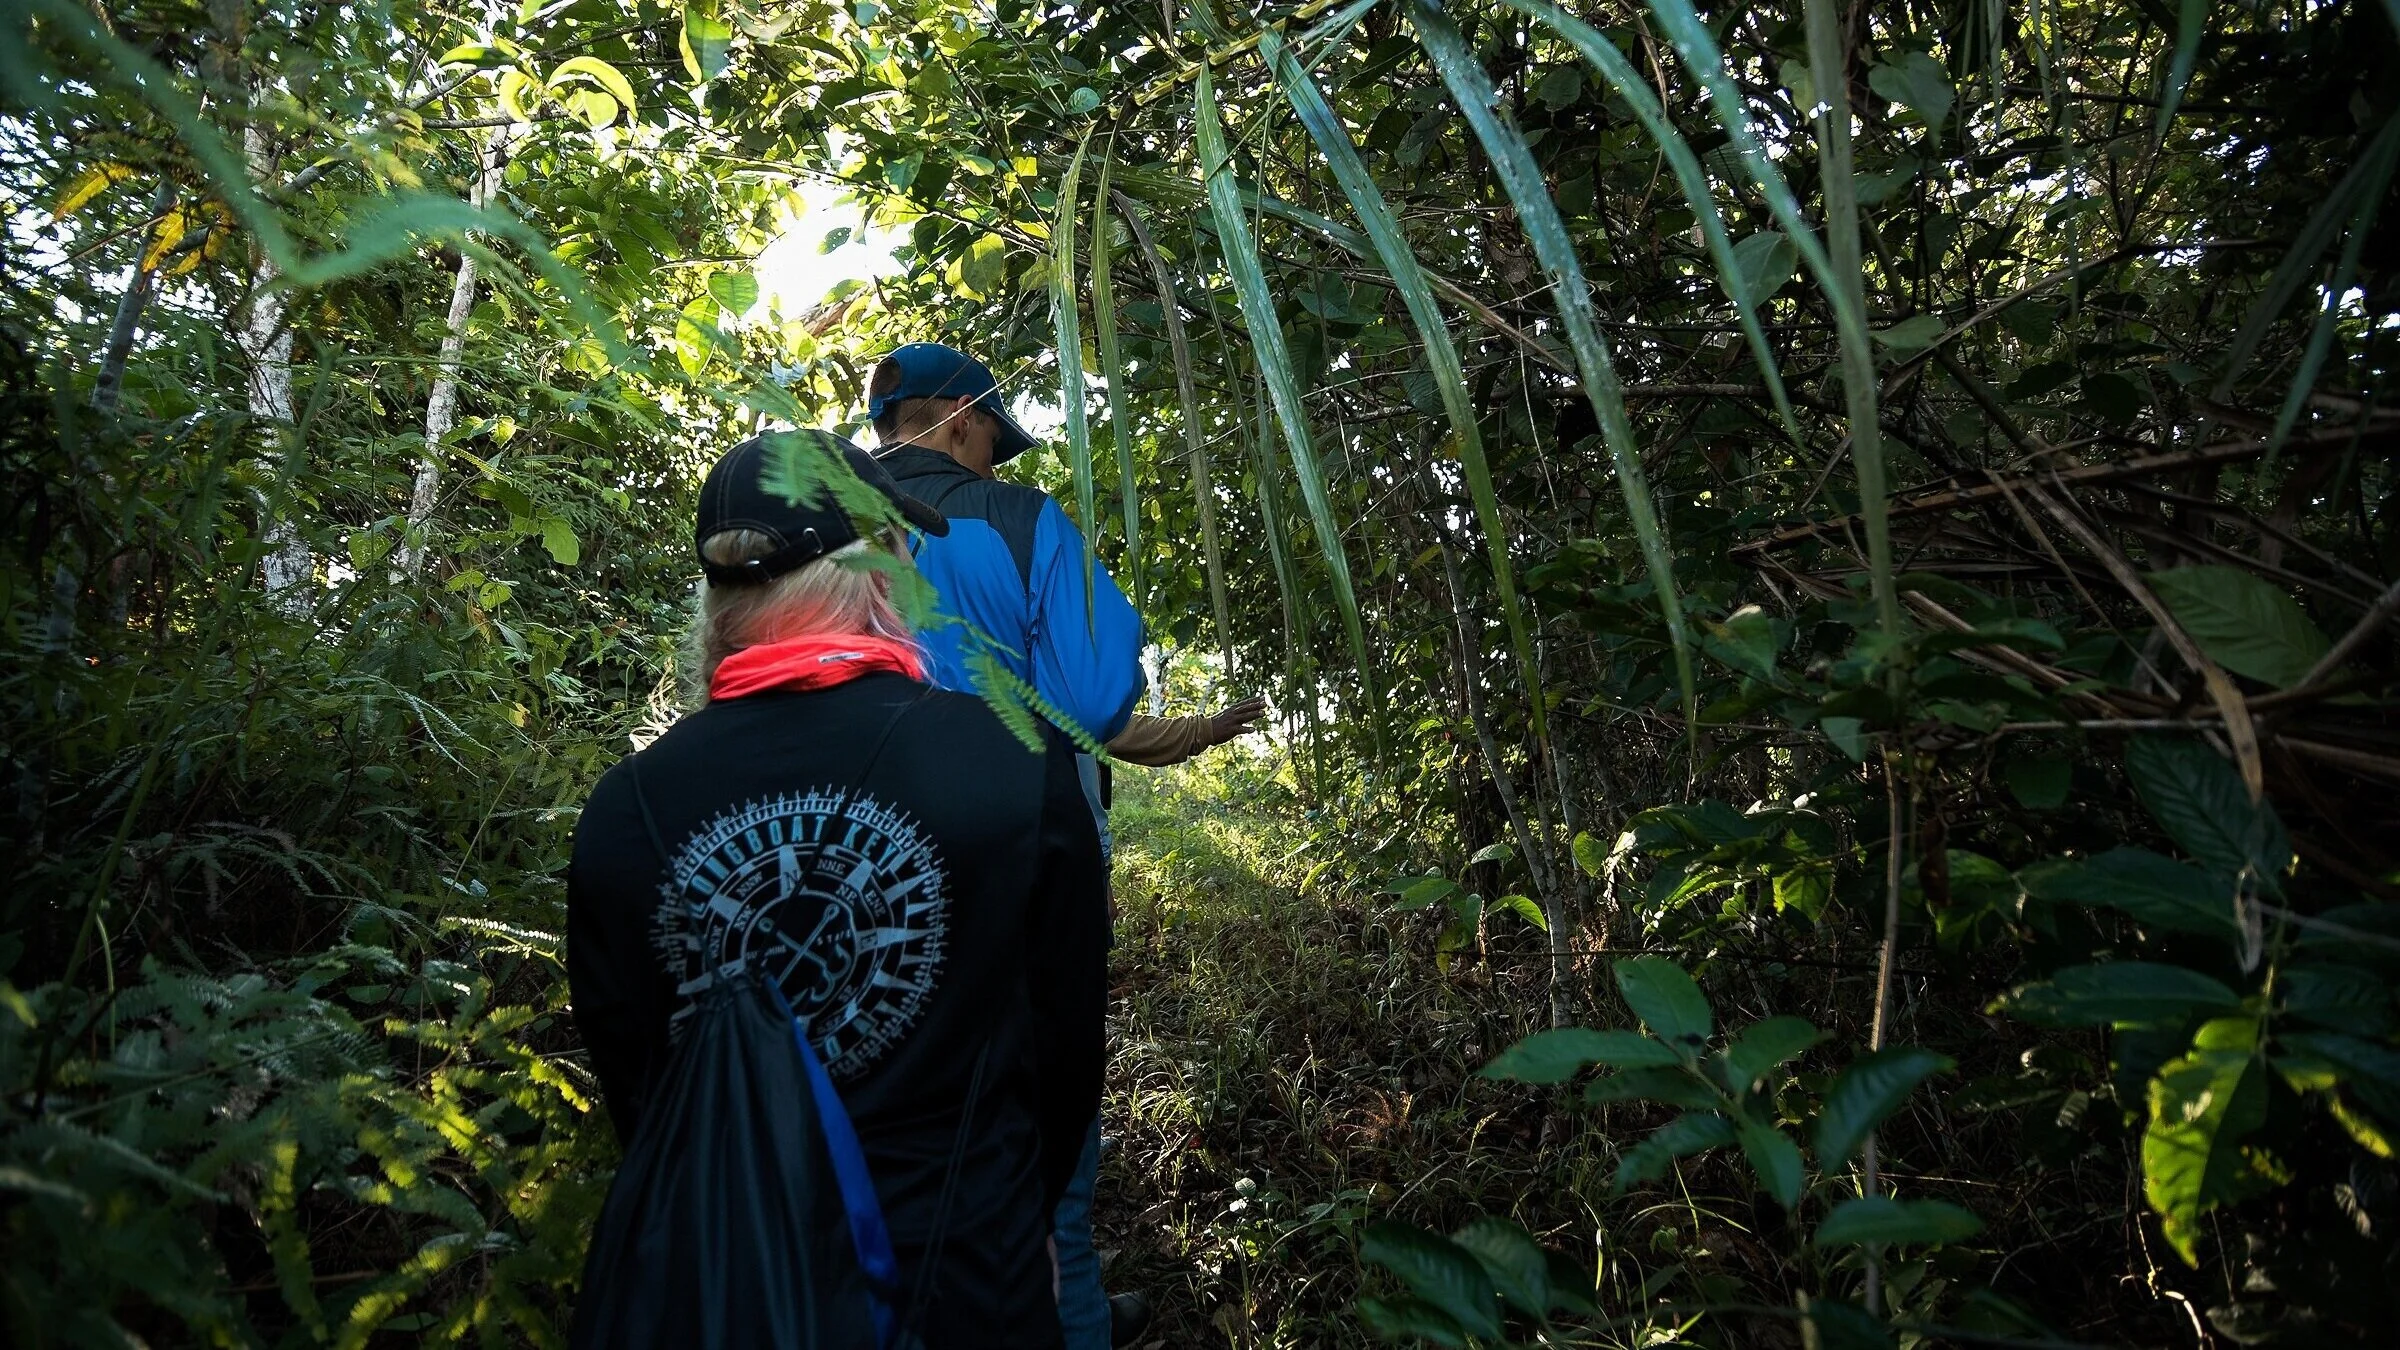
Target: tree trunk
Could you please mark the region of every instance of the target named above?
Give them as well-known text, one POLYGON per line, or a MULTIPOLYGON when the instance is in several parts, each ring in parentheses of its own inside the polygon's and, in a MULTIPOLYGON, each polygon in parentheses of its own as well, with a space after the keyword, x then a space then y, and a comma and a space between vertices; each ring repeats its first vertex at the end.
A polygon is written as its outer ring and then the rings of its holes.
MULTIPOLYGON (((147 249, 136 235, 136 260, 130 267, 103 351, 92 399, 93 408, 105 418, 115 413, 121 393, 123 377, 141 317, 157 289, 155 268, 144 266, 142 259, 147 249)), ((174 188, 171 182, 162 181, 154 192, 149 215, 154 218, 165 213, 174 202, 174 188)))
MULTIPOLYGON (((276 451, 276 477, 288 491, 268 494, 262 502, 262 534, 267 547, 264 563, 264 590, 277 607, 290 615, 305 612, 311 601, 314 561, 305 539, 288 516, 291 435, 294 416, 290 357, 292 337, 286 322, 288 298, 272 285, 281 272, 272 258, 261 255, 246 322, 238 341, 249 362, 248 403, 250 414, 266 426, 276 451)), ((254 114, 243 140, 253 182, 263 188, 272 184, 273 160, 264 129, 254 114)))
MULTIPOLYGON (((423 454, 417 467, 397 562, 399 572, 412 577, 421 569, 425 553, 424 535, 436 506, 442 473, 442 444, 455 424, 459 365, 477 288, 477 264, 472 253, 462 247, 439 357, 439 371, 428 401, 423 454)), ((471 203, 479 209, 487 206, 497 190, 500 170, 505 160, 509 128, 498 129, 484 155, 471 203)))

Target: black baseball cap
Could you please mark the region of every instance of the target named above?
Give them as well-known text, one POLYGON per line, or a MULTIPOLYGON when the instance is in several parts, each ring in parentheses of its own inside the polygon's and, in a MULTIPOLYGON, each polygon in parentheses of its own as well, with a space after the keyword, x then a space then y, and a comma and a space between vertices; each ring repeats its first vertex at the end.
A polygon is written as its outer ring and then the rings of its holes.
POLYGON ((903 491, 883 466, 850 441, 819 429, 766 433, 737 444, 712 467, 702 486, 694 538, 696 554, 709 538, 731 529, 756 530, 777 542, 774 552, 737 564, 714 564, 701 555, 701 565, 710 581, 722 584, 760 583, 778 577, 862 538, 852 514, 872 519, 880 514, 874 501, 865 500, 826 463, 808 464, 810 457, 838 455, 858 482, 880 494, 909 526, 936 537, 948 534, 947 520, 932 507, 903 491), (790 481, 767 486, 787 462, 795 467, 790 481), (784 489, 797 486, 802 501, 794 502, 784 489))
POLYGON ((899 380, 895 387, 871 399, 868 411, 870 419, 879 417, 891 406, 905 400, 927 397, 969 398, 999 424, 992 461, 996 466, 1035 446, 1036 440, 1018 424, 999 397, 998 385, 989 367, 955 348, 940 343, 920 342, 900 346, 883 359, 897 369, 899 380))

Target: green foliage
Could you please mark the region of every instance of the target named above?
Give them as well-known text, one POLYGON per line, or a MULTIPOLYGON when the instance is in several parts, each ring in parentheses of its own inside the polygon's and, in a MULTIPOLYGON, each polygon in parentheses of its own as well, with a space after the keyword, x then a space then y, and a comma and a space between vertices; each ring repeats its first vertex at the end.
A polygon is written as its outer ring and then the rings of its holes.
MULTIPOLYGON (((711 451, 768 423, 856 428, 865 365, 897 341, 934 336, 986 355, 1016 397, 1057 370, 1065 444, 1011 467, 1065 495, 1181 670, 1178 698, 1270 692, 1290 735, 1232 770, 1251 841, 1176 836, 1222 867, 1128 899, 1157 922, 1122 958, 1179 1048, 1129 1043, 1161 1173, 1153 1278, 1195 1281, 1190 1337, 1314 1346, 1388 1336, 1746 1344, 1766 1314, 1819 1345, 1978 1336, 2164 1344, 2201 1312, 2228 1339, 2341 1336, 2394 1318, 2382 1249, 2400 1114, 2388 591, 2396 572, 2388 190, 2400 156, 2389 7, 1699 7, 1504 0, 1280 10, 705 3, 441 13, 35 2, 0 17, 1 185, 12 205, 0 358, 13 549, 1 569, 12 878, 0 921, 0 1163, 10 1334, 29 1343, 557 1342, 606 1157, 557 977, 562 840, 591 778, 672 712, 672 636, 688 613, 688 485, 711 451), (840 192, 900 243, 892 274, 779 298, 760 252, 791 224, 802 183, 840 192), (1108 399, 1113 487, 1096 479, 1083 376, 1086 302, 1108 399), (2136 587, 2243 688, 2206 686, 2136 587), (1171 984, 1207 978, 1223 1012, 1187 1023, 1171 984), (1388 1217, 1440 1246, 1384 1234, 1359 1272, 1356 1233, 1388 1217)), ((984 653, 985 684, 1022 737, 1043 713, 984 653)))

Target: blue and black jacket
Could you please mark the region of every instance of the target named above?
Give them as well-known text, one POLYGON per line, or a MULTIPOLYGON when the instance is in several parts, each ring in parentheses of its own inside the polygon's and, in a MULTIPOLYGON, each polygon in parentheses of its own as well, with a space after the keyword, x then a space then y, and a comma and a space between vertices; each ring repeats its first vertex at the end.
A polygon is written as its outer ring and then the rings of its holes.
POLYGON ((927 679, 938 686, 979 693, 967 662, 975 631, 986 637, 999 662, 1096 741, 1106 742, 1122 731, 1147 686, 1140 660, 1141 618, 1102 567, 1089 560, 1081 533, 1056 501, 1034 487, 985 479, 936 450, 903 445, 878 457, 904 490, 942 512, 951 523, 948 536, 919 539, 914 563, 939 595, 943 613, 963 621, 918 634, 929 659, 927 679))

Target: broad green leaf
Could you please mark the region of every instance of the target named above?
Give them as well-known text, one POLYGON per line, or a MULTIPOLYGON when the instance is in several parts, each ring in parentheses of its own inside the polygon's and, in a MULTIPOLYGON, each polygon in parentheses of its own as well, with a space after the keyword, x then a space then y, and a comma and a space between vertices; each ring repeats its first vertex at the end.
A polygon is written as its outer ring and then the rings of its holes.
POLYGON ((1545 72, 1535 84, 1535 99, 1553 110, 1573 105, 1580 98, 1582 91, 1582 79, 1580 71, 1575 66, 1556 66, 1545 72))
POLYGON ((2400 1049, 2354 1035, 2331 1032, 2293 1032, 2279 1036, 2281 1046, 2319 1058, 2338 1068, 2343 1080, 2375 1114, 2391 1125, 2400 1126, 2400 1049))
POLYGON ((2254 1018, 2232 1017, 2213 1020, 2198 1030, 2189 1053, 2167 1065, 2150 1083, 2150 1120, 2141 1144, 2146 1196, 2160 1217, 2166 1238, 2188 1264, 2198 1265, 2199 1221, 2211 1210, 2255 1192, 2265 1180, 2241 1144, 2266 1121, 2266 1080, 2258 1051, 2259 1025, 2254 1018))
POLYGON ((1574 863, 1587 877, 1598 880, 1606 874, 1609 851, 1606 845, 1588 832, 1578 832, 1572 841, 1571 852, 1574 863))
POLYGON ((1805 1165, 1798 1145, 1780 1129, 1771 1124, 1751 1118, 1745 1114, 1738 1124, 1739 1142, 1763 1189, 1787 1211, 1796 1209, 1802 1197, 1805 1181, 1805 1165))
POLYGON ((2139 961, 2122 961, 2065 968, 2047 981, 2021 987, 2006 996, 2002 1006, 2013 1015, 2040 1025, 2078 1026, 2171 1023, 2196 1013, 2239 1007, 2239 997, 2218 980, 2183 967, 2139 961))
POLYGON ((1463 890, 1456 882, 1442 876, 1428 876, 1396 884, 1388 889, 1395 891, 1401 899, 1393 908, 1401 913, 1425 908, 1442 901, 1463 890))
POLYGON ((1936 1200, 1905 1200, 1882 1196, 1860 1196, 1845 1201, 1818 1225, 1810 1240, 1818 1247, 1866 1245, 1920 1246, 1940 1245, 1970 1237, 1983 1230, 1983 1223, 1974 1213, 1954 1204, 1936 1200))
POLYGON ((1533 926, 1545 932, 1549 931, 1549 921, 1539 904, 1529 897, 1521 894, 1509 894, 1494 902, 1493 908, 1512 913, 1533 926))
POLYGON ((1087 115, 1098 108, 1102 100, 1098 92, 1086 85, 1075 89, 1070 96, 1066 105, 1069 115, 1078 117, 1087 115))
POLYGON ((2125 767, 2150 814, 2177 843, 2204 864, 2233 873, 2251 867, 2264 885, 2275 889, 2292 860, 2289 839, 2270 803, 2252 803, 2236 769, 2196 738, 2155 734, 2136 737, 2126 751, 2125 767))
POLYGON ((715 5, 687 4, 683 11, 683 24, 679 40, 679 49, 686 71, 695 82, 705 82, 722 73, 729 63, 729 51, 733 34, 730 26, 715 14, 715 5))
POLYGON ((1469 858, 1467 865, 1472 866, 1486 862, 1506 863, 1515 859, 1514 847, 1505 841, 1497 841, 1481 848, 1469 858))
MULTIPOLYGON (((1755 303, 1764 303, 1789 282, 1797 267, 1799 254, 1787 236, 1777 231, 1762 231, 1746 237, 1733 246, 1733 257, 1738 271, 1727 275, 1739 277, 1747 296, 1755 303)), ((1727 276, 1720 276, 1720 285, 1726 284, 1727 276)))
POLYGON ((1906 106, 1918 114, 1935 136, 1939 136, 1954 101, 1954 93, 1941 63, 1927 53, 1911 51, 1894 55, 1869 70, 1869 85, 1877 94, 1906 106))
POLYGON ((589 129, 598 130, 611 124, 617 117, 620 107, 616 100, 602 91, 581 88, 556 91, 552 95, 589 129))
POLYGON ((1489 1078, 1540 1084, 1563 1083, 1591 1064, 1622 1068, 1674 1066, 1681 1061, 1672 1049, 1660 1042, 1622 1029, 1557 1028, 1533 1034, 1515 1043, 1479 1072, 1489 1078))
POLYGON ((2150 574, 2146 580, 2175 619, 2210 658, 2230 672, 2283 688, 2296 684, 2331 645, 2287 590, 2239 568, 2209 565, 2178 568, 2150 574))
POLYGON ((760 289, 756 277, 746 273, 718 273, 708 277, 707 288, 709 293, 724 309, 728 315, 737 317, 745 313, 757 303, 760 289))
POLYGON ((1736 1128, 1721 1115, 1705 1112, 1692 1112, 1679 1117, 1624 1153, 1612 1185, 1619 1192, 1636 1183, 1654 1180, 1665 1173, 1675 1160, 1736 1141, 1736 1128))
POLYGON ((1613 965, 1614 978, 1629 1007, 1655 1036, 1687 1054, 1696 1054, 1705 1046, 1713 1027, 1713 1014, 1704 994, 1682 968, 1664 957, 1644 956, 1617 960, 1613 965))
POLYGON ((1469 1344, 1465 1333, 1456 1321, 1426 1301, 1412 1297, 1387 1300, 1370 1296, 1359 1300, 1357 1310, 1362 1322, 1379 1339, 1393 1341, 1427 1341, 1440 1346, 1464 1350, 1469 1344))
POLYGON ((1824 1039, 1824 1034, 1804 1019, 1785 1014, 1764 1019, 1744 1029, 1723 1052, 1729 1080, 1739 1090, 1745 1090, 1774 1069, 1794 1058, 1824 1039))
POLYGON ((1673 647, 1688 723, 1696 712, 1696 688, 1691 662, 1692 641, 1675 582, 1673 564, 1610 353, 1592 309, 1590 288, 1544 175, 1521 134, 1496 111, 1500 98, 1488 75, 1448 16, 1430 0, 1410 0, 1409 10, 1420 37, 1455 102, 1472 127, 1518 214, 1518 221, 1547 275, 1586 395, 1597 416, 1673 647))
POLYGON ((717 325, 720 309, 714 297, 703 296, 688 303, 682 308, 674 339, 675 355, 686 375, 696 378, 718 346, 717 325))
POLYGON ((1495 1216, 1485 1215, 1454 1234, 1453 1241, 1480 1261, 1503 1299, 1526 1313, 1540 1318, 1552 1307, 1547 1254, 1521 1227, 1495 1216))
POLYGON ((1697 1110, 1711 1109, 1719 1104, 1718 1092, 1682 1068, 1645 1067, 1629 1069, 1594 1081, 1585 1088, 1584 1099, 1592 1104, 1640 1101, 1651 1101, 1697 1110))
POLYGON ((2283 966, 2276 980, 2285 1014, 2336 1031, 2368 1036, 2382 1035, 2395 1027, 2394 1005, 2387 982, 2371 971, 2354 966, 2334 964, 2296 964, 2283 966))
POLYGON ((974 241, 954 264, 957 270, 953 285, 969 298, 981 300, 998 297, 1006 286, 1007 242, 996 234, 984 234, 974 241))
POLYGON ((1367 1225, 1361 1248, 1362 1259, 1393 1271, 1415 1295, 1457 1323, 1468 1335, 1495 1341, 1501 1336, 1497 1290, 1479 1258, 1452 1241, 1398 1222, 1380 1220, 1367 1225))
POLYGON ((1929 346, 1946 331, 1946 325, 1938 315, 1920 314, 1885 329, 1876 330, 1873 335, 1875 341, 1900 352, 1917 351, 1929 346))
POLYGON ((1895 1111, 1926 1077, 1955 1067, 1951 1059, 1920 1047, 1888 1047, 1854 1059, 1828 1090, 1814 1131, 1818 1167, 1828 1170, 1842 1166, 1859 1150, 1868 1135, 1895 1111))
POLYGON ((1799 867, 1776 874, 1773 883, 1773 902, 1777 911, 1792 910, 1813 921, 1820 918, 1826 905, 1832 898, 1832 869, 1827 865, 1813 864, 1799 867))
POLYGON ((544 548, 559 565, 571 567, 580 560, 580 543, 569 522, 554 516, 545 518, 541 521, 541 534, 544 548))
POLYGON ((629 120, 633 117, 637 101, 632 85, 614 66, 594 56, 578 55, 565 60, 551 70, 547 83, 554 90, 566 80, 579 77, 591 80, 623 107, 629 120))
POLYGON ((2234 908, 2235 882, 2231 875, 2217 874, 2138 848, 2117 848, 2086 861, 2027 875, 2027 889, 2040 898, 2053 901, 2102 905, 2122 910, 2145 925, 2234 940, 2239 934, 2234 908))
POLYGON ((1719 660, 1744 674, 1763 681, 1773 681, 1776 677, 1776 657, 1780 647, 1773 618, 1754 604, 1738 610, 1720 623, 1707 624, 1707 649, 1719 660))
POLYGON ((1853 716, 1832 716, 1821 718, 1820 727, 1839 750, 1854 762, 1864 762, 1870 747, 1863 720, 1853 716))
POLYGON ((1289 355, 1275 302, 1260 263, 1257 244, 1242 207, 1218 111, 1212 73, 1204 63, 1196 82, 1196 128, 1200 161, 1223 258, 1232 277, 1257 364, 1265 382, 1321 550, 1331 575, 1334 596, 1369 704, 1379 748, 1386 749, 1384 699, 1366 641, 1343 539, 1312 443, 1301 385, 1289 355))
POLYGON ((512 67, 502 71, 497 84, 497 94, 502 110, 517 122, 530 122, 534 120, 543 88, 523 71, 512 67))

